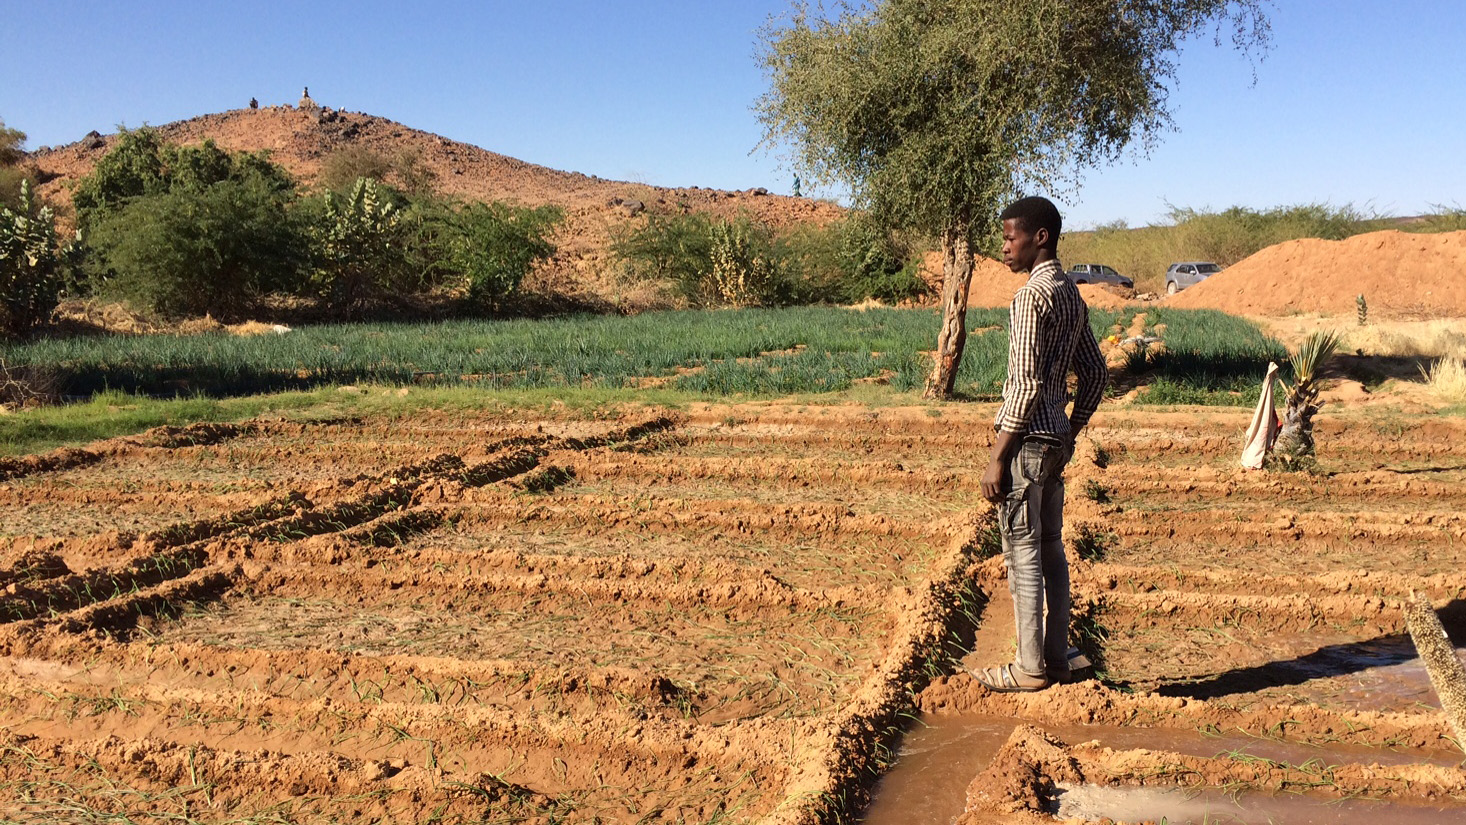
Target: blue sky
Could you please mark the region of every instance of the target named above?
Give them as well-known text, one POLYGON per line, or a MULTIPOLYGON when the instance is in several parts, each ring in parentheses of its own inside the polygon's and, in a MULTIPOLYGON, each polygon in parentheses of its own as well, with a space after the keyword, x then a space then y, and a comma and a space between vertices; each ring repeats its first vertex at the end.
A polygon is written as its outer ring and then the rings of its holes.
MULTIPOLYGON (((552 168, 661 185, 789 191, 792 176, 776 151, 755 151, 762 131, 750 107, 767 86, 755 57, 757 28, 788 5, 774 0, 589 0, 251 3, 49 0, 43 4, 0 0, 0 58, 7 81, 0 88, 0 119, 29 134, 28 148, 71 142, 92 129, 105 132, 242 107, 253 95, 263 104, 293 103, 307 84, 320 104, 370 113, 552 168)), ((1135 226, 1163 220, 1169 205, 1197 208, 1257 207, 1326 202, 1384 214, 1413 215, 1439 206, 1466 207, 1466 2, 1453 0, 1281 0, 1272 11, 1274 47, 1256 67, 1227 47, 1200 40, 1183 50, 1172 106, 1176 126, 1148 157, 1134 155, 1086 175, 1078 191, 1063 196, 1069 226, 1078 228, 1121 219, 1135 226)))

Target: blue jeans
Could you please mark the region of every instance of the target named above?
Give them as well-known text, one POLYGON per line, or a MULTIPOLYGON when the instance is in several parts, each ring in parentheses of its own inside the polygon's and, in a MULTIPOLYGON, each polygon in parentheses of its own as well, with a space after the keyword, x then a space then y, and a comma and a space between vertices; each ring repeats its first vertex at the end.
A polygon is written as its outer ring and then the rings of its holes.
POLYGON ((1063 471, 1072 456, 1073 448, 1031 439, 1024 441, 1009 463, 1009 491, 999 510, 1002 545, 1014 607, 1017 644, 1016 665, 1024 674, 1043 678, 1049 671, 1068 672, 1068 632, 1070 617, 1069 571, 1062 540, 1065 489, 1063 471))

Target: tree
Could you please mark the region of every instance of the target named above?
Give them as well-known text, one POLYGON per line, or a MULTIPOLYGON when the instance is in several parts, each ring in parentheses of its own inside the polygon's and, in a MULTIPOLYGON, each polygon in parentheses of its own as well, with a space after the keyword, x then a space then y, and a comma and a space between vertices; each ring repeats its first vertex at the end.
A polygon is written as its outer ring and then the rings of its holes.
POLYGON ((140 307, 169 316, 210 314, 224 319, 240 317, 248 300, 272 290, 294 288, 303 267, 302 233, 288 207, 290 200, 260 178, 244 180, 227 180, 197 188, 180 187, 172 191, 134 198, 95 217, 86 237, 107 277, 97 290, 127 299, 140 307))
POLYGON ((550 237, 564 215, 558 207, 547 206, 532 209, 499 203, 468 203, 454 214, 449 222, 447 265, 459 274, 471 301, 482 306, 491 305, 514 292, 536 263, 551 258, 557 249, 550 237))
POLYGON ((154 129, 122 130, 114 146, 78 185, 73 200, 89 254, 93 289, 118 295, 142 307, 168 315, 203 313, 232 318, 242 310, 241 301, 271 290, 298 288, 303 265, 303 233, 293 209, 296 187, 288 173, 262 153, 228 152, 209 140, 190 146, 165 144, 154 129))
POLYGON ((1182 42, 1213 27, 1218 36, 1229 27, 1234 45, 1245 50, 1265 47, 1269 33, 1262 0, 890 0, 872 5, 842 3, 831 16, 801 0, 788 20, 764 28, 762 58, 772 86, 756 106, 766 130, 764 143, 790 143, 796 168, 807 180, 848 185, 856 202, 883 222, 940 238, 944 262, 943 321, 927 395, 950 397, 965 341, 965 311, 976 246, 991 231, 996 210, 1022 190, 1071 186, 1081 169, 1111 161, 1136 137, 1148 146, 1169 122, 1167 97, 1182 42))

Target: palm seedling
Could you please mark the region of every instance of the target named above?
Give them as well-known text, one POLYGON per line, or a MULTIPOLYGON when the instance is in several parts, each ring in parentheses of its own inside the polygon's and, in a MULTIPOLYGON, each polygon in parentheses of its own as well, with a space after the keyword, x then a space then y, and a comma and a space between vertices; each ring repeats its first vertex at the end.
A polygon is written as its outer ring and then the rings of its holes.
POLYGON ((1335 353, 1340 342, 1340 334, 1335 331, 1319 331, 1309 335, 1290 360, 1293 377, 1292 385, 1284 385, 1285 404, 1282 423, 1269 460, 1271 468, 1287 470, 1307 469, 1314 460, 1313 418, 1323 404, 1319 401, 1322 368, 1335 353))

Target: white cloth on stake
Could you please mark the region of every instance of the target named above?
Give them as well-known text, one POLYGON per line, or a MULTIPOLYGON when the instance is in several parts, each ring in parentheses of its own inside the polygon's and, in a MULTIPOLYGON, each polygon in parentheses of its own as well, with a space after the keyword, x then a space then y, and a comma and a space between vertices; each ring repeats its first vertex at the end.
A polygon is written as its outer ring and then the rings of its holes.
POLYGON ((1274 390, 1274 375, 1279 369, 1278 364, 1270 362, 1257 405, 1245 436, 1241 464, 1244 469, 1261 469, 1279 429, 1279 425, 1273 400, 1274 390))

